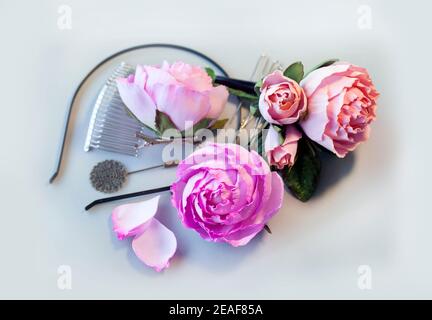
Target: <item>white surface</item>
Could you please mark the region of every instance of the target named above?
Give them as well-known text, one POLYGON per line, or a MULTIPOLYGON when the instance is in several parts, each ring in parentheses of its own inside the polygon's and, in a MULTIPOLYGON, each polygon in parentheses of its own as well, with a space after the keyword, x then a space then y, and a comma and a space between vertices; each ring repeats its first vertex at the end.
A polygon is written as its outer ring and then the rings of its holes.
MULTIPOLYGON (((406 5, 393 1, 141 1, 22 1, 0 0, 1 78, 0 172, 1 216, 0 251, 0 298, 396 298, 432 298, 431 214, 427 197, 430 193, 430 94, 431 49, 427 34, 432 26, 429 17, 432 7, 428 1, 412 1, 406 5), (129 46, 150 42, 171 42, 192 47, 208 54, 225 67, 234 77, 247 78, 258 55, 264 52, 286 63, 300 59, 309 67, 329 57, 338 57, 368 68, 381 95, 378 113, 370 141, 358 148, 354 155, 341 162, 326 163, 319 194, 304 205, 286 193, 283 210, 270 222, 273 235, 263 234, 246 247, 238 248, 204 242, 193 232, 182 227, 164 193, 158 217, 175 231, 179 244, 179 253, 168 270, 160 275, 142 264, 134 257, 129 242, 116 240, 110 227, 110 212, 114 205, 101 206, 89 214, 83 211, 84 204, 100 196, 88 184, 87 154, 82 151, 82 131, 90 109, 92 87, 84 88, 77 110, 64 173, 54 185, 47 184, 56 160, 67 104, 77 84, 93 65, 111 53, 129 46), (58 6, 67 3, 72 9, 72 29, 60 31, 57 26, 58 6), (70 265, 72 272, 72 290, 60 290, 57 286, 57 270, 60 265, 70 265), (359 264, 372 267, 372 290, 360 290, 357 285, 359 264), (370 5, 374 25, 369 31, 358 28, 359 5, 370 5)), ((164 185, 172 181, 172 171, 156 171, 137 177, 123 191, 132 191, 164 185)))

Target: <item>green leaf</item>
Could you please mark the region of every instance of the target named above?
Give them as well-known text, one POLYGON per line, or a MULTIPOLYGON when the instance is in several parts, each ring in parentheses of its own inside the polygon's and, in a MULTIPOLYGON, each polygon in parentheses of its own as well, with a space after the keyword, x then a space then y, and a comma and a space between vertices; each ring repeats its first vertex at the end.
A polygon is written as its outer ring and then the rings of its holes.
POLYGON ((257 81, 254 87, 254 90, 258 97, 261 93, 261 89, 263 82, 262 78, 261 80, 257 81))
POLYGON ((191 137, 195 135, 195 134, 198 130, 208 128, 210 124, 212 121, 212 119, 209 119, 205 118, 201 120, 194 125, 193 124, 193 128, 189 128, 188 130, 183 130, 180 134, 184 137, 191 137))
POLYGON ((216 74, 214 70, 208 67, 206 67, 205 70, 212 80, 213 84, 214 83, 216 78, 216 74))
POLYGON ((310 73, 315 70, 320 68, 329 66, 333 64, 338 61, 340 60, 338 59, 330 59, 328 60, 327 60, 319 64, 313 68, 308 72, 306 73, 305 77, 310 73))
POLYGON ((240 90, 229 88, 228 89, 230 94, 234 95, 242 99, 250 100, 252 101, 256 101, 258 100, 258 96, 250 94, 240 90))
POLYGON ((311 141, 307 138, 304 137, 299 140, 297 154, 297 158, 294 164, 291 168, 286 167, 282 170, 280 172, 285 184, 299 200, 305 202, 309 200, 313 194, 317 186, 321 169, 321 163, 318 155, 311 141))
POLYGON ((208 128, 212 120, 206 118, 201 120, 193 126, 194 131, 197 131, 201 129, 208 128))
POLYGON ((261 130, 258 134, 257 139, 257 153, 265 159, 266 159, 265 154, 263 139, 263 135, 261 130))
POLYGON ((303 62, 295 62, 287 67, 284 72, 283 75, 299 83, 303 78, 304 74, 304 67, 302 63, 303 62))
POLYGON ((251 103, 249 107, 249 111, 252 116, 254 116, 259 117, 260 115, 259 109, 259 105, 257 101, 252 103, 251 103))
POLYGON ((223 129, 228 121, 230 119, 220 119, 218 120, 211 125, 210 129, 212 130, 223 129))
POLYGON ((165 130, 170 129, 172 128, 177 129, 175 125, 171 120, 168 115, 158 110, 156 110, 156 127, 160 135, 162 135, 165 130))
POLYGON ((159 135, 159 133, 157 129, 155 127, 155 123, 153 127, 151 127, 148 125, 141 122, 125 105, 125 109, 127 113, 130 117, 134 119, 138 122, 158 135, 159 135))
POLYGON ((273 129, 277 132, 280 133, 282 132, 282 127, 274 124, 272 124, 273 129))

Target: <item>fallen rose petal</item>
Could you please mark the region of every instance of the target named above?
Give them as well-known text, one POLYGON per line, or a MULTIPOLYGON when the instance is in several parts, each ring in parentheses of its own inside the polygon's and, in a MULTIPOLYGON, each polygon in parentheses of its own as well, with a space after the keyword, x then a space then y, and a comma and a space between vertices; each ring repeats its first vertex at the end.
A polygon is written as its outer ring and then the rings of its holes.
POLYGON ((137 257, 147 265, 159 272, 169 266, 169 260, 172 258, 176 251, 177 245, 177 241, 174 233, 153 217, 143 230, 135 236, 132 242, 132 247, 137 257))
POLYGON ((115 208, 112 213, 113 229, 117 236, 120 240, 130 236, 134 236, 145 228, 144 224, 148 223, 153 218, 156 213, 160 196, 157 196, 153 198, 145 201, 121 205, 115 208))

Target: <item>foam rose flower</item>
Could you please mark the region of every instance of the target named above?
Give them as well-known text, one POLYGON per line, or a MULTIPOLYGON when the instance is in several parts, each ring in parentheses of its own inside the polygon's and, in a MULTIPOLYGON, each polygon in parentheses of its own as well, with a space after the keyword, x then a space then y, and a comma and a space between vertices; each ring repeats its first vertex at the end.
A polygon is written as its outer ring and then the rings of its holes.
POLYGON ((300 122, 305 133, 309 138, 333 152, 342 159, 349 151, 353 151, 359 143, 368 139, 371 123, 376 117, 376 100, 379 95, 374 86, 366 69, 344 62, 339 62, 326 67, 316 69, 300 82, 308 98, 308 115, 300 122))
POLYGON ((260 89, 261 91, 259 99, 259 109, 261 114, 266 121, 270 123, 281 125, 296 123, 307 110, 307 101, 303 90, 296 81, 284 76, 281 71, 277 70, 265 77, 260 89))
POLYGON ((276 172, 271 172, 269 167, 265 160, 254 151, 250 152, 241 146, 234 144, 219 144, 211 143, 193 153, 179 164, 177 171, 177 181, 171 185, 173 206, 178 210, 179 217, 184 225, 198 232, 201 237, 209 241, 220 242, 226 242, 234 246, 242 246, 246 244, 258 233, 262 230, 271 217, 275 215, 281 207, 284 189, 282 180, 276 172))
POLYGON ((265 151, 269 164, 277 167, 279 170, 284 168, 286 166, 291 166, 294 164, 296 155, 297 153, 298 141, 302 136, 301 132, 292 125, 286 127, 283 138, 271 125, 268 131, 265 142, 265 151))
POLYGON ((153 268, 158 272, 169 266, 169 262, 176 251, 177 242, 174 234, 154 217, 158 209, 159 195, 149 200, 140 202, 121 205, 114 209, 112 215, 113 229, 119 239, 121 240, 127 237, 133 237, 132 244, 132 248, 138 258, 147 265, 153 268))
POLYGON ((182 131, 187 129, 204 119, 218 119, 228 98, 228 90, 223 86, 213 86, 212 80, 203 68, 180 62, 176 62, 170 65, 165 60, 161 66, 137 65, 135 74, 127 77, 117 79, 117 85, 121 99, 132 113, 144 124, 153 129, 157 129, 156 122, 157 111, 166 114, 178 130, 182 131))

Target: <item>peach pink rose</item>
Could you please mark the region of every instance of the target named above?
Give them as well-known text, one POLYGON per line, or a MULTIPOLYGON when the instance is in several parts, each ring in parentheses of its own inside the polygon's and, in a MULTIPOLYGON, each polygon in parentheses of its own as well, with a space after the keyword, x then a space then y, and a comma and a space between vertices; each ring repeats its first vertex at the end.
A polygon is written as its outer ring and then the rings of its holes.
POLYGON ((277 70, 263 78, 263 83, 261 87, 261 92, 259 100, 259 110, 264 119, 270 123, 281 125, 296 123, 306 111, 307 107, 307 102, 305 94, 297 82, 283 75, 281 71, 277 70))
POLYGON ((212 81, 203 68, 187 64, 183 62, 176 62, 170 65, 165 60, 160 66, 138 65, 135 74, 125 78, 118 78, 117 85, 120 96, 126 106, 142 123, 151 128, 155 129, 156 111, 162 112, 168 116, 178 130, 186 130, 203 119, 218 119, 228 99, 228 90, 223 86, 213 86, 212 81))
POLYGON ((285 133, 284 131, 285 136, 282 141, 280 141, 281 137, 279 133, 271 125, 268 131, 265 142, 265 150, 269 164, 273 166, 276 166, 279 170, 284 168, 286 166, 291 166, 294 164, 297 151, 298 141, 302 136, 301 132, 292 125, 286 126, 285 133))
POLYGON ((368 139, 371 123, 376 119, 376 100, 379 95, 372 82, 366 69, 344 62, 339 62, 332 65, 315 70, 300 82, 308 99, 308 114, 300 123, 306 135, 311 139, 334 153, 342 159, 349 151, 353 151, 359 143, 368 139))

